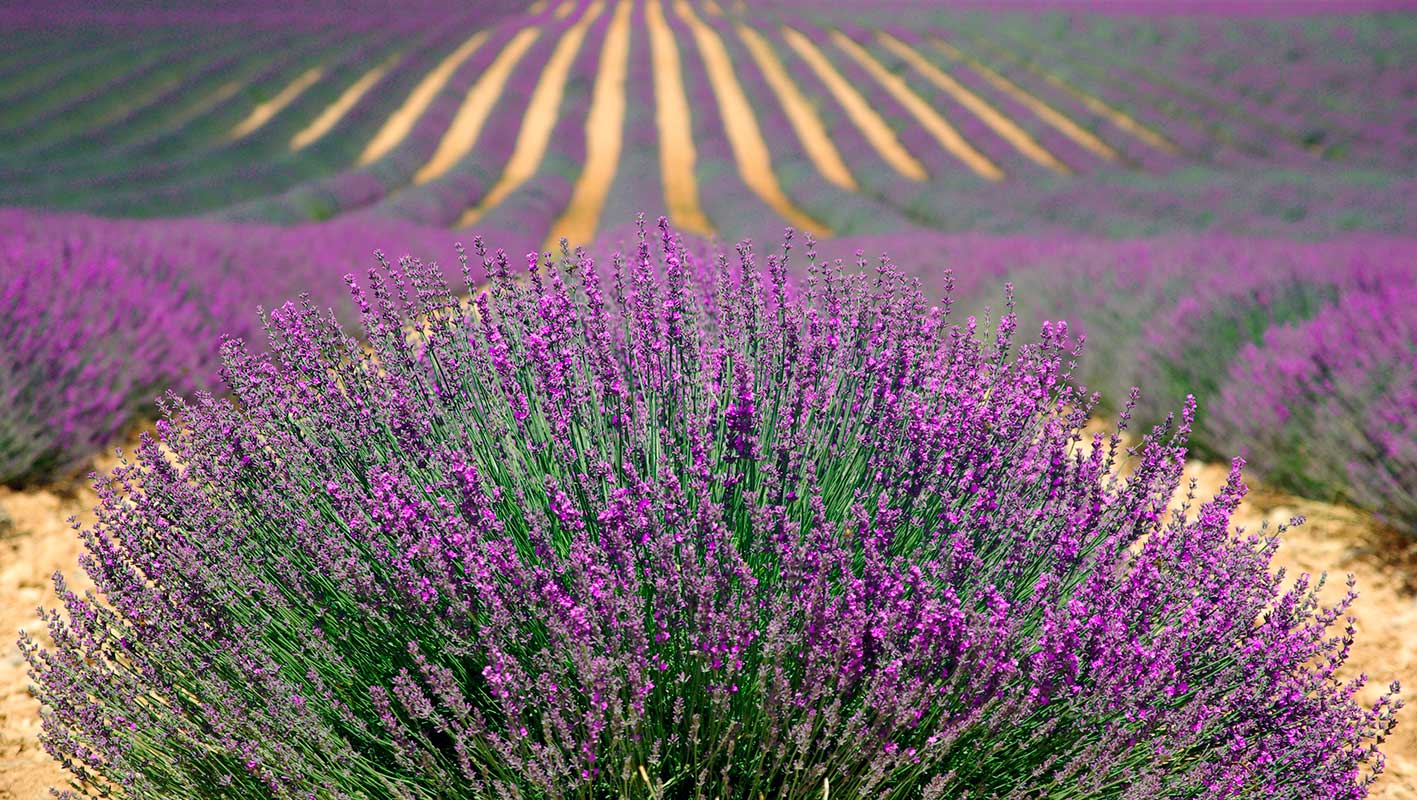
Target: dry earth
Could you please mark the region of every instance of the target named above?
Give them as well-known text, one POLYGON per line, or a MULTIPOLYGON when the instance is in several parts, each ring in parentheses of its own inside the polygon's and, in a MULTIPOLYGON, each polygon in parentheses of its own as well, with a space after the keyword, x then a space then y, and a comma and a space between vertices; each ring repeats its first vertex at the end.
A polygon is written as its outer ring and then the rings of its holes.
MULTIPOLYGON (((1366 516, 1352 510, 1259 490, 1251 491, 1238 521, 1248 527, 1284 522, 1297 513, 1307 517, 1307 524, 1286 533, 1276 561, 1291 573, 1328 571, 1335 576, 1326 589, 1331 601, 1343 593, 1343 573, 1355 574, 1361 594, 1354 610, 1359 630, 1351 661, 1353 671, 1362 670, 1375 677, 1363 696, 1373 700, 1391 678, 1401 679, 1408 692, 1417 685, 1417 598, 1410 589, 1417 576, 1411 546, 1374 526, 1366 516), (1406 548, 1408 559, 1396 557, 1406 548)), ((76 565, 81 548, 66 519, 73 516, 85 523, 91 521, 95 495, 86 487, 16 492, 0 488, 0 507, 14 522, 9 531, 0 534, 0 800, 36 800, 47 796, 46 787, 64 782, 64 774, 37 745, 38 707, 29 693, 25 667, 14 642, 14 631, 22 628, 38 634, 37 606, 55 603, 49 577, 57 568, 65 571, 76 588, 85 587, 76 565)), ((1394 738, 1386 744, 1390 767, 1372 795, 1379 800, 1417 800, 1417 720, 1408 710, 1394 738)), ((1225 466, 1193 462, 1187 470, 1198 479, 1204 497, 1224 483, 1225 466)))
POLYGON ((53 490, 11 491, 0 489, 0 507, 11 519, 11 529, 0 534, 0 638, 0 800, 35 800, 47 796, 47 786, 63 784, 64 773, 46 754, 36 740, 39 729, 38 706, 29 693, 26 668, 14 640, 18 629, 39 632, 38 605, 53 606, 55 599, 49 576, 60 568, 75 582, 75 588, 92 586, 86 581, 81 581, 77 561, 81 548, 77 535, 65 520, 74 515, 89 522, 96 495, 87 488, 61 494, 53 490))

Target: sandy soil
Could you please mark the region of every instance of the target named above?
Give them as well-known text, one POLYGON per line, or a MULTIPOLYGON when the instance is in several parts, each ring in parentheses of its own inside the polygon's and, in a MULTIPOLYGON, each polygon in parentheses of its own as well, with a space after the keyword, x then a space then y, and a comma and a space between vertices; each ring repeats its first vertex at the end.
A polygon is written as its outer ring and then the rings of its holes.
POLYGON ((15 493, 0 487, 0 507, 11 519, 11 528, 0 532, 0 800, 37 800, 48 797, 47 787, 64 784, 67 775, 41 748, 36 737, 39 731, 38 706, 28 691, 29 681, 15 639, 20 628, 36 635, 41 632, 37 609, 40 605, 51 606, 57 603, 49 577, 61 568, 77 590, 92 588, 76 564, 82 548, 77 535, 65 520, 75 515, 84 523, 91 522, 96 497, 88 487, 62 493, 47 489, 15 493))
MULTIPOLYGON (((64 773, 48 758, 36 741, 39 726, 37 705, 28 692, 28 677, 14 641, 14 631, 23 628, 38 634, 37 606, 55 603, 48 576, 62 568, 77 588, 87 588, 76 566, 81 547, 65 519, 75 515, 83 524, 92 521, 93 492, 85 487, 14 492, 0 487, 0 509, 12 519, 12 527, 0 531, 0 800, 36 800, 47 796, 46 787, 64 782, 64 773)), ((1292 573, 1328 571, 1335 575, 1328 588, 1331 596, 1342 596, 1344 573, 1355 573, 1361 595, 1354 610, 1359 630, 1350 665, 1375 677, 1364 697, 1373 700, 1393 677, 1402 680, 1409 693, 1417 686, 1417 597, 1412 592, 1412 581, 1417 578, 1417 555, 1412 546, 1376 528, 1366 516, 1351 510, 1256 489, 1249 495, 1238 522, 1252 528, 1262 522, 1281 523, 1297 513, 1307 516, 1307 524, 1286 533, 1277 561, 1292 573), (1407 550, 1406 563, 1398 554, 1407 550)), ((1412 713, 1403 713, 1403 724, 1386 747, 1390 766, 1372 796, 1384 800, 1417 800, 1417 721, 1412 713)), ((1188 471, 1198 479, 1204 497, 1220 486, 1226 475, 1225 466, 1193 462, 1188 471)))
MULTIPOLYGON (((1383 748, 1388 758, 1387 769, 1369 796, 1377 800, 1417 800, 1417 711, 1411 695, 1417 688, 1417 595, 1413 591, 1417 573, 1417 548, 1399 535, 1376 526, 1368 516, 1355 510, 1298 498, 1253 486, 1234 523, 1252 531, 1265 521, 1272 525, 1283 524, 1297 514, 1305 516, 1305 523, 1284 533, 1274 566, 1286 568, 1288 575, 1330 573, 1323 597, 1329 603, 1341 598, 1346 590, 1344 575, 1353 573, 1360 595, 1350 612, 1356 618, 1357 636, 1344 676, 1366 673, 1371 679, 1359 698, 1370 704, 1385 692, 1392 679, 1401 680, 1408 708, 1399 713, 1399 727, 1383 748)), ((1192 462, 1186 471, 1198 480, 1201 497, 1209 497, 1224 483, 1229 466, 1192 462)))

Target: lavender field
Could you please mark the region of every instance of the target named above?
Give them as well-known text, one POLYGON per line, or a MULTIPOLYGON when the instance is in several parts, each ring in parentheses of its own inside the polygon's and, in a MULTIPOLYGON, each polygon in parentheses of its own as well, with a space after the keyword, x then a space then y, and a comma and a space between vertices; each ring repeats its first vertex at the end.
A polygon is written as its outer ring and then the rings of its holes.
POLYGON ((0 3, 0 774, 0 799, 65 798, 1377 798, 1417 800, 1417 730, 1403 706, 1417 668, 1417 15, 1402 2, 1023 0, 1003 2, 640 0, 226 2, 0 3))

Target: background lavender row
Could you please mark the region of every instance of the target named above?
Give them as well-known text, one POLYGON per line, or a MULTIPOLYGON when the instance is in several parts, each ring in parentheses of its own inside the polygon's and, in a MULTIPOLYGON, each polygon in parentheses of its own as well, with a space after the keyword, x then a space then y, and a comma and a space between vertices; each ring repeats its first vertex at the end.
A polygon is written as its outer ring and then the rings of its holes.
POLYGON ((1410 15, 1382 14, 1216 21, 1206 17, 1114 17, 1074 13, 985 14, 904 3, 883 3, 869 11, 848 11, 830 4, 804 3, 792 12, 760 11, 763 28, 784 21, 798 26, 806 18, 828 27, 852 19, 867 27, 902 27, 939 34, 997 69, 1019 65, 1048 71, 1124 110, 1205 160, 1257 159, 1297 166, 1327 160, 1370 166, 1380 164, 1406 169, 1417 149, 1417 131, 1411 125, 1413 44, 1417 37, 1410 15))
POLYGON ((1409 531, 1417 531, 1417 362, 1417 282, 1410 271, 1373 276, 1350 287, 1337 302, 1318 311, 1311 319, 1294 321, 1269 329, 1261 341, 1247 343, 1231 366, 1205 427, 1216 442, 1236 442, 1248 460, 1274 481, 1311 495, 1338 497, 1377 511, 1390 522, 1409 531))
MULTIPOLYGON (((115 438, 136 415, 150 413, 156 395, 169 388, 183 393, 218 387, 216 352, 223 334, 259 342, 258 305, 274 306, 307 291, 318 305, 331 305, 343 298, 342 272, 367 268, 376 249, 435 258, 456 270, 452 233, 383 219, 351 217, 336 222, 285 228, 182 220, 125 223, 88 217, 0 211, 0 454, 0 482, 12 484, 61 476, 115 438)), ((522 234, 507 232, 496 238, 518 248, 537 245, 522 234)))
MULTIPOLYGON (((1090 339, 1081 374, 1115 406, 1133 384, 1149 387, 1141 413, 1150 422, 1191 392, 1202 401, 1195 446, 1215 457, 1241 447, 1264 476, 1281 486, 1326 499, 1346 498, 1411 528, 1402 497, 1411 495, 1412 433, 1401 421, 1417 399, 1409 384, 1387 379, 1410 363, 1412 340, 1399 325, 1417 266, 1417 242, 1357 236, 1323 244, 1191 236, 1115 243, 1072 236, 1010 237, 919 233, 843 238, 824 245, 824 252, 848 258, 859 246, 870 258, 888 252, 937 292, 943 269, 953 268, 963 303, 987 296, 1006 278, 1028 287, 1037 300, 1022 309, 1029 320, 1067 318, 1090 339), (1317 358, 1317 376, 1269 368, 1270 362, 1305 363, 1317 358), (1369 312, 1385 314, 1363 324, 1334 323, 1369 312), (1355 357, 1335 359, 1337 331, 1355 357), (1327 399, 1318 387, 1332 385, 1336 395, 1327 399)), ((223 332, 249 338, 254 322, 249 310, 309 290, 321 304, 339 296, 338 273, 370 263, 375 248, 397 246, 450 263, 453 233, 369 218, 285 229, 194 222, 132 223, 5 212, 6 254, 0 273, 16 277, 7 294, 9 354, 4 414, 12 431, 24 420, 56 420, 57 437, 11 432, 12 449, 4 480, 44 478, 81 460, 110 438, 164 386, 184 391, 214 387, 214 339, 223 332), (68 281, 89 279, 102 270, 105 293, 65 292, 68 281), (41 352, 68 366, 55 375, 32 370, 41 352), (76 390, 82 381, 109 388, 90 397, 76 390), (181 333, 149 341, 153 326, 181 333)), ((531 225, 499 236, 516 256, 539 245, 543 229, 531 225)))
POLYGON ((1326 242, 1305 243, 1216 236, 1107 241, 1069 236, 1037 237, 922 233, 836 239, 823 248, 837 256, 860 247, 869 259, 886 252, 931 286, 938 286, 945 268, 953 269, 961 300, 979 309, 1002 280, 1013 280, 1029 300, 1020 310, 1025 320, 1065 319, 1088 338, 1080 376, 1115 409, 1134 385, 1146 387, 1139 417, 1152 424, 1191 393, 1200 401, 1199 421, 1192 445, 1199 453, 1215 459, 1239 451, 1254 459, 1255 472, 1280 487, 1325 500, 1346 500, 1378 513, 1398 527, 1417 534, 1412 504, 1417 447, 1411 420, 1417 419, 1417 391, 1413 387, 1412 286, 1417 277, 1417 243, 1409 239, 1349 236, 1326 242))
MULTIPOLYGON (((0 20, 19 29, 51 29, 57 25, 101 25, 111 29, 116 27, 140 30, 150 27, 199 24, 268 25, 313 30, 350 24, 388 22, 388 6, 380 0, 313 0, 296 4, 258 0, 227 0, 218 7, 194 6, 171 0, 118 0, 97 5, 81 0, 58 0, 41 4, 20 4, 0 10, 0 20)), ((449 15, 467 11, 468 4, 451 0, 406 0, 400 4, 400 19, 430 27, 446 25, 449 15)), ((489 21, 524 10, 528 4, 522 0, 482 0, 477 5, 479 16, 489 21)))
MULTIPOLYGON (((1409 166, 1417 145, 1410 118, 1412 48, 1417 28, 1401 17, 1366 16, 1246 21, 1240 35, 1195 19, 1099 19, 1082 15, 1005 15, 887 10, 867 20, 820 4, 812 13, 783 16, 769 10, 746 17, 701 15, 722 37, 766 134, 779 180, 793 201, 843 233, 894 227, 901 218, 948 230, 1069 230, 1117 236, 1148 235, 1180 228, 1313 238, 1352 229, 1410 233, 1417 182, 1409 166), (856 23, 904 34, 920 52, 1006 114, 1089 180, 1068 179, 1038 167, 908 66, 900 75, 1011 176, 1001 185, 986 185, 936 143, 887 92, 831 43, 826 31, 843 27, 893 69, 900 64, 856 23), (828 185, 806 160, 771 93, 731 29, 740 19, 760 30, 821 114, 862 191, 854 197, 828 185), (806 32, 869 101, 931 175, 923 184, 900 178, 873 153, 827 92, 780 37, 780 20, 806 32), (1124 156, 1120 165, 1084 152, 963 63, 932 47, 937 35, 1098 136, 1124 156), (1166 153, 1117 128, 1040 74, 1053 72, 1177 142, 1183 152, 1166 153), (1274 74, 1239 70, 1235 63, 1253 46, 1306 87, 1278 90, 1274 74)), ((89 42, 89 27, 75 23, 47 47, 24 38, 12 57, 22 84, 0 108, 1 173, 12 187, 9 201, 127 216, 184 215, 208 209, 236 219, 287 222, 326 218, 370 205, 428 224, 458 212, 481 192, 495 164, 502 124, 488 124, 487 143, 438 181, 409 187, 409 179, 432 153, 464 93, 513 29, 527 16, 457 13, 435 27, 416 14, 399 21, 410 52, 331 134, 299 154, 287 152, 288 135, 366 62, 378 62, 391 43, 367 41, 344 55, 340 66, 248 141, 213 146, 212 136, 248 96, 154 139, 151 132, 173 123, 152 82, 200 53, 173 23, 130 26, 153 52, 113 46, 86 60, 87 70, 47 70, 43 62, 89 42), (355 166, 355 154, 415 79, 469 31, 486 25, 495 33, 458 71, 403 144, 375 164, 355 166), (86 120, 131 140, 120 162, 104 152, 99 174, 77 175, 98 157, 83 145, 86 120), (148 97, 147 112, 123 112, 132 97, 148 97)), ((719 196, 741 196, 713 94, 696 75, 702 69, 693 38, 672 10, 667 16, 680 44, 701 160, 704 201, 717 227, 729 237, 752 232, 750 223, 770 216, 757 203, 720 202, 719 196)), ((545 168, 523 188, 543 198, 524 207, 546 225, 560 211, 550 199, 565 195, 565 169, 545 168)), ((545 65, 541 41, 516 69, 508 94, 545 65)), ((352 12, 340 30, 368 36, 371 16, 352 12)), ((310 26, 293 22, 276 30, 313 48, 310 26)), ((272 54, 271 63, 303 64, 294 46, 272 54)), ((198 37, 219 38, 225 27, 214 23, 191 27, 198 37)), ((554 149, 578 149, 558 133, 554 149)), ((632 40, 647 33, 637 13, 632 40)), ((561 126, 573 141, 584 137, 574 126, 561 126)), ((631 121, 648 134, 649 115, 631 121)), ((210 88, 210 79, 195 79, 183 85, 210 88)))

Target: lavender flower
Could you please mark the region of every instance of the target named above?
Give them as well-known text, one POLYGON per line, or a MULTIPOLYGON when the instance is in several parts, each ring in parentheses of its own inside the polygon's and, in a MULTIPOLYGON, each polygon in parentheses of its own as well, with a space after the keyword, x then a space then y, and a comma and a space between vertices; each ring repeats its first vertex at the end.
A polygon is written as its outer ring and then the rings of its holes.
POLYGON ((1118 435, 1081 437, 1093 401, 1069 381, 1076 350, 1066 324, 1043 324, 1037 343, 1016 344, 1013 306, 995 322, 956 318, 886 260, 859 275, 818 260, 809 240, 801 290, 787 286, 792 239, 765 258, 744 242, 736 257, 699 258, 663 224, 605 267, 581 251, 542 261, 530 253, 525 279, 514 279, 509 257, 476 245, 489 288, 465 302, 450 295, 436 269, 409 259, 350 282, 368 344, 359 344, 308 300, 271 311, 266 355, 230 340, 222 351, 232 398, 167 399, 165 421, 114 474, 98 481, 102 502, 84 563, 103 597, 79 597, 56 579, 66 610, 45 613, 54 647, 21 639, 45 710, 43 743, 77 775, 72 797, 928 797, 1364 797, 1400 702, 1393 691, 1366 709, 1338 674, 1354 631, 1340 622, 1352 597, 1325 607, 1307 575, 1290 585, 1270 573, 1271 535, 1231 533, 1228 520, 1245 492, 1238 462, 1220 495, 1169 514, 1195 406, 1146 436, 1135 471, 1121 472, 1118 435))
POLYGON ((1272 482, 1314 496, 1342 497, 1373 511, 1407 532, 1417 531, 1417 434, 1417 329, 1410 311, 1417 299, 1417 277, 1394 271, 1353 289, 1310 319, 1269 329, 1260 343, 1247 345, 1234 361, 1207 425, 1212 438, 1242 442, 1272 482))
POLYGON ((424 254, 445 233, 387 221, 350 218, 331 223, 283 228, 186 220, 137 222, 0 210, 0 483, 19 484, 63 478, 122 432, 136 416, 153 412, 155 399, 167 389, 182 393, 219 388, 219 337, 224 334, 249 337, 260 331, 249 311, 258 304, 277 302, 304 287, 328 303, 343 295, 345 288, 328 265, 354 266, 380 246, 403 240, 424 254))
POLYGON ((1417 251, 1409 239, 1346 236, 1326 242, 1291 242, 1210 236, 1106 242, 1072 237, 1007 237, 919 233, 911 236, 855 237, 835 244, 877 252, 888 247, 924 281, 938 280, 942 264, 957 265, 958 298, 969 307, 978 307, 996 283, 1012 279, 1031 300, 1020 311, 1026 320, 1066 317, 1089 344, 1077 375, 1112 407, 1119 409, 1132 385, 1146 385, 1152 394, 1138 407, 1137 420, 1149 425, 1159 421, 1189 393, 1196 396, 1203 411, 1191 447, 1210 458, 1224 458, 1238 450, 1267 484, 1327 501, 1342 500, 1381 514, 1400 529, 1414 530, 1408 500, 1417 481, 1408 466, 1414 436, 1404 420, 1413 401, 1404 381, 1412 339, 1403 308, 1417 277, 1417 251))
MULTIPOLYGON (((132 363, 160 364, 171 355, 167 342, 210 338, 214 332, 189 315, 148 315, 142 305, 120 306, 113 298, 143 298, 143 302, 181 309, 183 285, 137 271, 123 270, 112 257, 76 255, 68 248, 37 248, 13 234, 0 240, 0 364, 0 482, 8 483, 63 474, 111 440, 129 421, 143 394, 156 394, 168 385, 184 390, 196 389, 177 369, 170 383, 132 363)), ((202 359, 195 353, 185 366, 201 369, 202 359)), ((216 354, 213 350, 206 360, 214 365, 216 354)))

